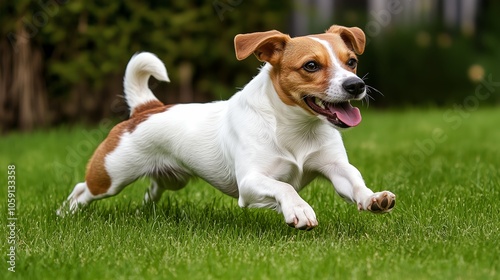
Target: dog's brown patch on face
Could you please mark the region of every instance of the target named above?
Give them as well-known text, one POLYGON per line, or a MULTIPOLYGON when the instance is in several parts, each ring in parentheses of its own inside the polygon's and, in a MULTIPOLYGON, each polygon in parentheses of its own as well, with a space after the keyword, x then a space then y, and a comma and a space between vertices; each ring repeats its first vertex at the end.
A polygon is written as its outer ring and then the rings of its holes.
POLYGON ((332 25, 325 33, 321 34, 292 38, 275 30, 271 31, 246 34, 240 34, 235 37, 235 48, 237 60, 241 60, 254 53, 260 61, 266 61, 272 65, 270 76, 278 96, 284 104, 291 106, 300 106, 313 115, 316 115, 305 102, 303 97, 312 96, 322 98, 326 95, 330 82, 339 66, 331 61, 338 61, 341 67, 356 74, 356 66, 357 62, 356 54, 362 54, 365 48, 366 38, 362 30, 356 27, 347 27, 332 25), (309 61, 319 62, 320 68, 316 71, 307 71, 304 66, 309 61), (330 46, 325 46, 322 42, 326 42, 330 46), (332 52, 327 51, 331 46, 332 52), (348 62, 354 58, 355 61, 348 62))
POLYGON ((312 113, 311 109, 302 101, 303 97, 310 94, 324 94, 329 86, 332 68, 331 60, 325 46, 312 38, 304 37, 298 37, 289 41, 282 57, 279 63, 274 65, 271 72, 271 77, 276 91, 283 102, 288 105, 297 105, 312 113), (304 69, 304 65, 311 61, 317 63, 319 67, 318 71, 310 72, 304 69))
POLYGON ((292 106, 299 106, 313 115, 316 115, 308 105, 304 101, 304 96, 316 96, 323 99, 330 85, 331 80, 335 74, 339 66, 331 60, 337 61, 340 66, 346 70, 356 73, 356 67, 352 68, 347 65, 350 59, 357 59, 356 54, 347 45, 343 38, 338 33, 326 33, 294 38, 288 41, 279 62, 274 64, 270 74, 274 86, 281 100, 286 104, 292 106), (312 72, 306 71, 303 66, 311 60, 319 65, 319 70, 312 72), (332 58, 326 46, 315 39, 318 39, 330 46, 334 57, 332 58))
POLYGON ((108 191, 112 184, 111 179, 105 167, 105 157, 113 151, 115 150, 119 143, 122 135, 126 132, 132 133, 140 123, 144 122, 151 116, 155 114, 165 112, 174 105, 165 105, 159 101, 155 100, 143 104, 135 108, 134 112, 131 118, 116 125, 110 132, 107 137, 98 147, 89 161, 86 174, 86 181, 89 191, 94 195, 104 194, 108 191))

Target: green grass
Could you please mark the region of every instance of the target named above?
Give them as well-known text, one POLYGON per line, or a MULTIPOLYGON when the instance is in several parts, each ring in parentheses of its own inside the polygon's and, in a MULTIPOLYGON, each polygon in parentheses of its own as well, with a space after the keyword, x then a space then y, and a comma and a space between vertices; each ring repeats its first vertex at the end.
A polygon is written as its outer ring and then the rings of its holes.
POLYGON ((186 189, 165 194, 160 204, 154 207, 142 207, 141 202, 148 181, 141 180, 128 187, 118 196, 92 204, 88 209, 73 216, 59 219, 54 212, 76 184, 83 179, 86 161, 106 128, 63 127, 29 134, 11 134, 0 139, 0 152, 2 255, 0 278, 39 279, 359 279, 500 279, 500 149, 499 108, 489 108, 471 112, 447 112, 438 109, 424 110, 363 112, 364 121, 361 126, 343 134, 351 161, 362 173, 369 187, 375 190, 391 189, 397 196, 396 208, 388 215, 376 215, 358 211, 338 197, 328 181, 316 180, 300 194, 316 211, 320 226, 308 233, 287 227, 281 216, 270 210, 256 209, 240 209, 235 200, 224 195, 200 180, 191 182, 186 189), (17 229, 16 273, 7 270, 7 197, 6 177, 8 164, 16 164, 17 229))

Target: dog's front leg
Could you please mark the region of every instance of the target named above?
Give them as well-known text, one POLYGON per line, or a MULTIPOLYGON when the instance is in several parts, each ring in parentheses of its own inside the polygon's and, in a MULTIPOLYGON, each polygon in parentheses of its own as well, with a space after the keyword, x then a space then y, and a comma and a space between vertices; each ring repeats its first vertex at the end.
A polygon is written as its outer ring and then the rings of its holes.
POLYGON ((238 203, 240 207, 269 208, 275 209, 279 213, 283 213, 285 221, 289 226, 304 230, 310 230, 318 225, 314 211, 308 203, 302 199, 294 188, 289 184, 278 181, 261 174, 249 174, 238 182, 239 194, 239 198, 238 203))
POLYGON ((338 163, 327 165, 323 168, 323 174, 330 179, 334 186, 337 193, 346 200, 357 204, 359 210, 367 210, 376 213, 386 213, 392 210, 395 204, 395 200, 396 198, 394 194, 388 191, 377 192, 375 193, 365 185, 364 181, 359 171, 353 166, 347 162, 338 163))

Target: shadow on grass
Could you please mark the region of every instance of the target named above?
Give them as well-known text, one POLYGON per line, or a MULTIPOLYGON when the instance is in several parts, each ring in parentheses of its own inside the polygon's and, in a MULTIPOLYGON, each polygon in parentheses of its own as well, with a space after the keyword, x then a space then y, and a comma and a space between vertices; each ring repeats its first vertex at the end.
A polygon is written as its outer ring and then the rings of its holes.
MULTIPOLYGON (((202 204, 170 197, 166 197, 159 204, 139 205, 135 203, 122 204, 94 203, 71 216, 59 218, 63 227, 90 228, 98 229, 107 226, 123 227, 133 231, 142 232, 146 231, 157 232, 167 235, 185 235, 202 236, 209 239, 215 236, 232 240, 254 240, 258 239, 271 243, 277 240, 300 241, 313 241, 322 239, 357 240, 366 238, 378 225, 370 223, 375 216, 369 213, 358 213, 354 210, 333 209, 320 215, 325 220, 320 222, 320 226, 311 231, 303 231, 291 228, 285 224, 282 215, 268 209, 254 209, 240 208, 234 203, 227 204, 216 198, 202 204)), ((347 204, 346 209, 353 207, 347 204)))

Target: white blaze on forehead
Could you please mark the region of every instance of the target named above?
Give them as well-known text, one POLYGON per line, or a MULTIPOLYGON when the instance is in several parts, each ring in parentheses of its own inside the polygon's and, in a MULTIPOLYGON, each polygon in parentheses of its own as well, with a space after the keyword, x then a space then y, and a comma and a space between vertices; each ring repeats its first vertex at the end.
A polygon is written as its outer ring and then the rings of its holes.
POLYGON ((333 64, 336 68, 342 68, 340 62, 334 53, 333 49, 330 44, 326 41, 315 37, 308 37, 318 42, 323 45, 326 49, 330 57, 333 64))
POLYGON ((343 101, 347 98, 344 93, 342 88, 342 84, 345 79, 349 77, 357 77, 353 72, 348 71, 342 67, 342 64, 337 56, 336 56, 332 46, 327 41, 314 37, 308 37, 318 42, 323 45, 326 49, 328 53, 334 69, 332 69, 332 75, 330 79, 329 87, 326 93, 331 102, 339 101, 343 101))

